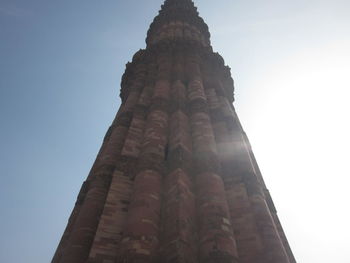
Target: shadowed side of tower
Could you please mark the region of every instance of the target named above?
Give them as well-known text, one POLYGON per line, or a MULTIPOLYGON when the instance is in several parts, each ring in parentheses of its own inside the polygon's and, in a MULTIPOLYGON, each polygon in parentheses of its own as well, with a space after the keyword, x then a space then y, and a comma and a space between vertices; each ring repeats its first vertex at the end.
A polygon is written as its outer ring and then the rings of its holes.
POLYGON ((134 55, 132 62, 128 63, 121 84, 121 106, 105 137, 99 153, 87 179, 83 185, 65 231, 51 263, 249 263, 295 263, 294 258, 277 216, 272 200, 264 183, 247 138, 241 126, 233 106, 233 82, 230 71, 219 54, 212 52, 208 28, 191 0, 166 0, 150 27, 146 38, 147 47, 134 55))

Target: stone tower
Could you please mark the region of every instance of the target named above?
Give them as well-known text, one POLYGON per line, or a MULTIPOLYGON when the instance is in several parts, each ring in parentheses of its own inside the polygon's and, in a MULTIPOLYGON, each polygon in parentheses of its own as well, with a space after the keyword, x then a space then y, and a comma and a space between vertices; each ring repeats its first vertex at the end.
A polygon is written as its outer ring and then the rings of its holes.
POLYGON ((53 259, 53 263, 296 263, 288 244, 269 193, 265 185, 246 136, 241 126, 233 106, 233 82, 229 69, 220 55, 212 51, 208 28, 191 0, 166 0, 150 27, 146 38, 147 48, 137 52, 127 66, 121 82, 121 106, 105 137, 99 153, 87 179, 83 184, 67 226, 53 259))

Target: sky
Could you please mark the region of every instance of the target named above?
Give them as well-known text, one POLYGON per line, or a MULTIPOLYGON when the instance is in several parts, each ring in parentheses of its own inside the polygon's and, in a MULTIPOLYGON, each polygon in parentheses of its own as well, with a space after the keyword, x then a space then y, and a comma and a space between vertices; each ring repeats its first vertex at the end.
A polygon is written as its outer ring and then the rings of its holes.
MULTIPOLYGON (((126 64, 137 50, 144 48, 147 29, 162 4, 163 0, 103 0, 48 1, 44 0, 0 0, 0 234, 0 263, 43 263, 50 262, 64 229, 82 183, 88 174, 106 131, 120 105, 119 94, 120 80, 126 64)), ((213 48, 223 56, 235 79, 236 109, 250 141, 267 185, 270 190, 289 241, 298 263, 350 263, 349 243, 350 229, 349 189, 350 109, 349 99, 350 91, 350 0, 218 0, 214 1, 196 0, 200 14, 209 26, 213 48)))

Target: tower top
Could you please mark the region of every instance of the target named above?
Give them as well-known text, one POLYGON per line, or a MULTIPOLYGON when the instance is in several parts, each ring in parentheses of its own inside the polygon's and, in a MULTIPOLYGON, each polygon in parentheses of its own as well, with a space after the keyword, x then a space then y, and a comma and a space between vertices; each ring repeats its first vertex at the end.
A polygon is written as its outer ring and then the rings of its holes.
POLYGON ((207 25, 200 16, 192 0, 165 0, 164 4, 162 5, 158 15, 156 16, 151 24, 147 34, 146 42, 147 46, 156 44, 160 42, 177 40, 191 42, 195 42, 199 43, 203 46, 210 46, 210 33, 207 25))

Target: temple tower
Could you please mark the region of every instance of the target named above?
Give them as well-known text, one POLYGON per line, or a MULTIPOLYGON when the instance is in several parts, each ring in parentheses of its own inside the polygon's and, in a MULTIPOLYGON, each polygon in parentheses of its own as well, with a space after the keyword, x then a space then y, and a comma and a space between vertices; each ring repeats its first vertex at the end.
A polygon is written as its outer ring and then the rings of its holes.
POLYGON ((191 0, 166 0, 151 25, 146 38, 147 47, 137 52, 127 66, 121 82, 121 106, 105 137, 95 162, 86 180, 83 184, 67 226, 53 259, 51 263, 296 263, 277 216, 271 197, 265 185, 248 141, 232 104, 234 100, 233 92, 234 88, 229 67, 225 66, 223 58, 212 50, 208 28, 191 0))

